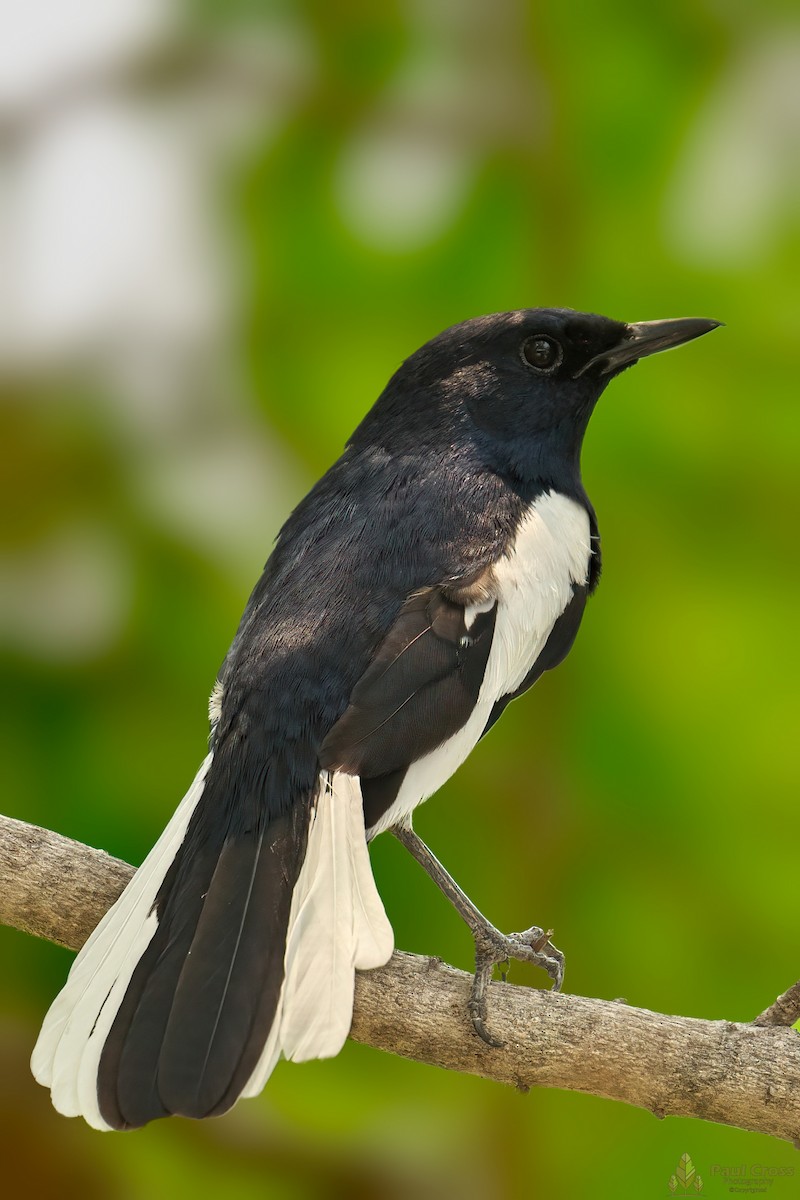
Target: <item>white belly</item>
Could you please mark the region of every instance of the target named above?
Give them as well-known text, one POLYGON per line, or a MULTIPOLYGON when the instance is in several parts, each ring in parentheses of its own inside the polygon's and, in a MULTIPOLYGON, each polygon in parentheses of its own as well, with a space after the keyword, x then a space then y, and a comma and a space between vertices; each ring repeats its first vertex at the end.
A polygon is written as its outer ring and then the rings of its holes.
MULTIPOLYGON (((588 579, 591 549, 589 516, 584 507, 566 496, 551 491, 534 501, 520 526, 512 548, 493 568, 497 586, 497 611, 492 645, 478 702, 466 724, 453 737, 409 767, 396 800, 370 832, 372 837, 407 817, 417 805, 441 787, 466 758, 480 738, 495 702, 518 688, 538 658, 556 621, 572 597, 573 584, 585 584, 588 579)), ((471 614, 467 609, 468 627, 471 614)))

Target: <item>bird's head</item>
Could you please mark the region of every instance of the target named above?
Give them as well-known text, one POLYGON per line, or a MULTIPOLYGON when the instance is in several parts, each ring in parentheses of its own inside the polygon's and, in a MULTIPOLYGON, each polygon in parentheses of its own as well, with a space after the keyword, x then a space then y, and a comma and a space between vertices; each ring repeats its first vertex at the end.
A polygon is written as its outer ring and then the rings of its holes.
POLYGON ((470 439, 479 446, 486 464, 522 477, 541 477, 546 468, 577 469, 581 444, 589 417, 601 393, 613 377, 642 358, 687 342, 717 327, 720 322, 691 318, 627 324, 601 316, 562 309, 524 309, 469 320, 447 329, 407 359, 389 383, 384 394, 353 437, 357 441, 380 432, 386 449, 411 446, 444 445, 443 438, 470 439))

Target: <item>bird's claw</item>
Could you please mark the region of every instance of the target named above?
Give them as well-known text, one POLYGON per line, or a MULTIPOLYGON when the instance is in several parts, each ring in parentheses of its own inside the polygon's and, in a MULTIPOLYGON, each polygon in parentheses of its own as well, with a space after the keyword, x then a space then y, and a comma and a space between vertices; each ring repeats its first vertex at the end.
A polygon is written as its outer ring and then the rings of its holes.
POLYGON ((489 1046, 493 1048, 502 1048, 506 1043, 492 1036, 486 1026, 487 1007, 486 998, 486 978, 480 988, 480 994, 475 994, 479 990, 476 986, 478 979, 478 972, 476 971, 471 997, 467 1004, 467 1008, 475 1031, 482 1040, 489 1046))
POLYGON ((509 964, 512 959, 529 962, 544 969, 553 982, 553 991, 559 991, 562 985, 564 974, 564 954, 551 943, 552 930, 545 931, 535 926, 523 932, 505 935, 496 930, 483 929, 475 935, 476 949, 476 968, 469 1001, 467 1007, 476 1033, 491 1047, 498 1048, 505 1044, 489 1034, 486 1024, 488 984, 495 966, 504 966, 502 977, 504 981, 509 964))
POLYGON ((550 940, 554 932, 552 929, 545 931, 536 926, 521 933, 508 935, 508 940, 523 952, 510 951, 509 957, 522 961, 529 961, 545 970, 553 983, 552 991, 560 991, 563 983, 565 964, 564 954, 550 940))

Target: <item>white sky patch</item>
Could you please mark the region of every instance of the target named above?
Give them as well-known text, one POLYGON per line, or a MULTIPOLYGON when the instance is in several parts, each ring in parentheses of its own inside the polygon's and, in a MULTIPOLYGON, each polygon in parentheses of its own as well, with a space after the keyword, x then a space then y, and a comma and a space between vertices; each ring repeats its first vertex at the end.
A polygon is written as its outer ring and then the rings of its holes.
POLYGON ((713 92, 690 134, 666 198, 664 213, 665 233, 669 243, 687 260, 739 267, 761 259, 773 250, 787 221, 796 223, 800 196, 800 34, 796 29, 774 32, 746 48, 713 92))
POLYGON ((90 658, 105 651, 120 635, 129 614, 132 589, 132 565, 125 548, 109 530, 94 525, 76 523, 51 531, 46 538, 16 554, 5 552, 0 563, 0 638, 17 652, 21 651, 38 660, 68 662, 90 658))
POLYGON ((161 339, 184 340, 190 331, 198 335, 216 323, 219 281, 212 234, 202 209, 203 179, 185 133, 180 153, 175 150, 181 131, 120 99, 102 98, 83 101, 55 114, 16 156, 15 169, 7 194, 5 230, 9 274, 3 287, 10 301, 0 350, 22 362, 83 352, 150 330, 161 339))
POLYGON ((335 179, 336 198, 345 222, 362 241, 383 250, 405 251, 419 248, 435 240, 456 219, 473 185, 480 157, 480 139, 475 137, 483 122, 472 119, 487 91, 484 77, 466 72, 451 37, 454 14, 445 15, 442 27, 431 28, 424 10, 409 13, 415 43, 387 85, 374 110, 346 144, 341 155, 335 179))
POLYGON ((162 455, 151 453, 136 477, 137 501, 142 511, 151 511, 180 537, 196 546, 242 579, 244 585, 256 578, 270 549, 272 540, 291 506, 286 497, 301 497, 305 483, 287 450, 280 452, 261 439, 256 426, 248 432, 247 428, 220 430, 218 435, 167 445, 162 455))
POLYGON ((49 96, 98 74, 119 69, 168 35, 175 25, 179 7, 175 0, 14 0, 0 0, 0 111, 6 115, 39 104, 49 96))
MULTIPOLYGON (((204 44, 198 62, 149 90, 146 69, 168 47, 194 46, 190 11, 178 0, 0 0, 0 120, 7 129, 0 194, 0 367, 23 381, 48 381, 45 405, 68 401, 51 387, 54 380, 79 381, 96 405, 120 486, 154 525, 174 531, 213 562, 251 582, 285 513, 285 496, 303 490, 291 455, 272 446, 266 427, 254 418, 244 382, 234 376, 230 335, 235 326, 238 274, 249 266, 237 261, 220 204, 226 173, 254 141, 277 136, 313 84, 316 68, 313 40, 302 17, 270 12, 228 22, 204 44)), ((2 633, 22 651, 44 659, 91 657, 115 641, 127 617, 133 550, 102 512, 91 527, 65 525, 59 498, 54 496, 50 530, 33 546, 0 562, 2 633)))
POLYGON ((475 170, 474 156, 424 130, 387 129, 378 125, 358 135, 346 150, 340 162, 336 182, 337 197, 343 217, 354 232, 365 242, 389 250, 410 250, 434 241, 451 223, 461 208, 472 184, 475 170))

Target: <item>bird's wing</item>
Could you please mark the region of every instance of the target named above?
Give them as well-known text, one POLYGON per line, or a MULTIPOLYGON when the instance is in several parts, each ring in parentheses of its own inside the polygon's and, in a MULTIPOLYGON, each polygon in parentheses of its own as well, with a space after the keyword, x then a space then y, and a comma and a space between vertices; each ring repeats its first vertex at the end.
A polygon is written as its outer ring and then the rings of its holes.
POLYGON ((352 692, 349 706, 324 739, 319 757, 323 768, 360 776, 363 780, 401 770, 442 744, 466 723, 477 701, 491 647, 497 606, 491 591, 491 571, 483 571, 471 579, 419 590, 406 601, 352 692))
POLYGON ((573 592, 571 600, 554 624, 545 644, 528 673, 518 688, 497 700, 493 706, 486 725, 481 736, 485 735, 498 720, 508 703, 520 696, 536 683, 543 673, 556 667, 565 659, 575 640, 584 612, 589 591, 589 586, 581 584, 573 584, 573 592))

